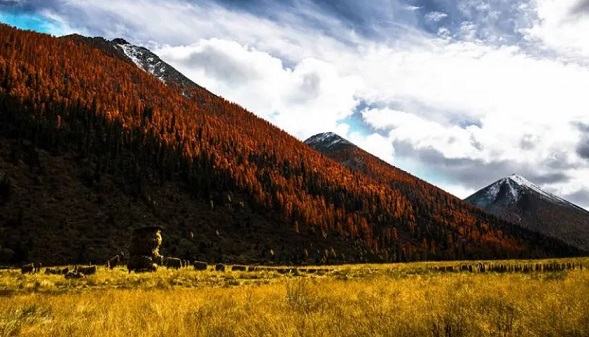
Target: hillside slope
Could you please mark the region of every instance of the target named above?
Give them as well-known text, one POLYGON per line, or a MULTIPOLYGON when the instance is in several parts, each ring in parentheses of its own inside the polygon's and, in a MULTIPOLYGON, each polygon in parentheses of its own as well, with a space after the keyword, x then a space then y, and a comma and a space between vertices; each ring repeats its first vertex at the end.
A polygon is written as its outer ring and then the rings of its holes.
POLYGON ((556 238, 585 251, 589 250, 589 212, 559 197, 545 191, 521 176, 515 174, 499 180, 482 189, 465 199, 467 201, 482 208, 499 217, 546 235, 556 238))
POLYGON ((418 189, 415 194, 410 184, 422 184, 412 180, 385 184, 381 180, 350 169, 318 153, 289 135, 236 105, 214 95, 198 86, 187 87, 177 83, 164 83, 109 48, 97 47, 78 37, 57 39, 43 34, 20 31, 1 24, 0 59, 0 134, 2 138, 0 228, 2 246, 15 250, 13 260, 40 259, 51 263, 88 260, 99 261, 124 248, 131 227, 156 224, 165 226, 164 254, 211 260, 295 263, 329 263, 359 261, 391 261, 431 258, 484 258, 549 256, 575 254, 567 245, 512 228, 474 208, 468 208, 454 200, 438 202, 439 190, 418 189))
MULTIPOLYGON (((433 242, 428 247, 435 245, 438 225, 455 226, 458 233, 471 238, 480 238, 476 230, 472 233, 472 228, 468 224, 474 223, 474 228, 486 227, 491 224, 497 228, 501 228, 501 234, 506 233, 541 244, 551 242, 544 237, 527 230, 519 228, 499 219, 460 199, 406 172, 383 161, 358 147, 335 133, 328 132, 311 136, 305 143, 328 157, 385 185, 399 191, 410 200, 419 219, 435 219, 426 221, 427 225, 420 227, 420 234, 423 238, 423 246, 426 246, 426 242, 433 242)), ((471 245, 470 241, 455 242, 455 237, 452 241, 460 245, 471 245)), ((471 258, 473 257, 457 252, 461 258, 471 258)))

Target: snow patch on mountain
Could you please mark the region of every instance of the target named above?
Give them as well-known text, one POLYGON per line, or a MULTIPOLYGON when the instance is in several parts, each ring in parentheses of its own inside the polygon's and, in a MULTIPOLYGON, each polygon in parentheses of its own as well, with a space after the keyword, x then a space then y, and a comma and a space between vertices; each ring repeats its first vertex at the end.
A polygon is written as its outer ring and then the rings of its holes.
POLYGON ((166 83, 164 76, 166 69, 165 64, 157 56, 147 49, 142 47, 136 46, 129 43, 118 43, 117 46, 121 48, 127 57, 137 65, 141 69, 151 74, 163 82, 166 83))
POLYGON ((508 187, 507 197, 510 202, 513 203, 517 202, 520 198, 522 194, 522 190, 518 187, 518 185, 513 182, 514 181, 507 179, 504 183, 504 185, 508 187))
POLYGON ((487 201, 485 207, 489 205, 498 198, 497 197, 497 196, 500 190, 501 185, 497 183, 495 183, 490 186, 489 186, 484 195, 484 200, 487 201))
POLYGON ((315 148, 319 146, 322 148, 329 149, 337 145, 343 144, 344 145, 354 145, 348 141, 336 134, 332 132, 328 132, 324 133, 321 133, 313 136, 306 140, 304 143, 315 148))
POLYGON ((516 182, 506 178, 504 178, 490 185, 478 193, 468 198, 481 207, 486 208, 493 204, 499 203, 504 206, 511 206, 518 202, 522 194, 522 190, 516 182))
POLYGON ((514 174, 510 176, 509 175, 508 179, 515 182, 515 183, 519 185, 530 189, 538 193, 548 199, 554 201, 562 202, 566 202, 566 201, 558 197, 543 190, 537 185, 531 182, 522 176, 517 174, 514 174))

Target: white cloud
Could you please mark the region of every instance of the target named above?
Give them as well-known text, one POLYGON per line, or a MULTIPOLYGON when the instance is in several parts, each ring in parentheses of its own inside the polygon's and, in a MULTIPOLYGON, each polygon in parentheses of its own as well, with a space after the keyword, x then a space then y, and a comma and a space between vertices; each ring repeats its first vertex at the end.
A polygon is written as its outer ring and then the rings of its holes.
POLYGON ((323 131, 341 129, 339 121, 351 115, 357 103, 355 93, 361 82, 360 78, 341 74, 335 65, 315 58, 302 59, 291 68, 285 67, 281 60, 265 52, 231 41, 219 39, 202 40, 190 46, 173 47, 167 46, 156 51, 161 57, 203 86, 229 99, 238 103, 296 136, 302 139, 323 131))
MULTIPOLYGON (((453 184, 446 184, 442 183, 437 186, 441 188, 453 195, 462 199, 463 199, 475 193, 478 190, 471 188, 465 187, 461 185, 453 184)), ((481 186, 482 189, 485 186, 481 186)))
POLYGON ((387 162, 392 163, 394 155, 394 148, 392 142, 388 138, 378 134, 362 135, 356 132, 352 132, 348 137, 350 141, 358 146, 363 149, 369 152, 375 156, 387 162))
POLYGON ((496 159, 520 160, 529 158, 512 144, 518 144, 523 134, 538 135, 537 151, 549 151, 550 147, 570 146, 578 140, 578 136, 573 133, 570 121, 583 116, 589 108, 589 102, 584 98, 583 89, 589 87, 589 69, 556 61, 542 60, 527 56, 517 49, 486 47, 470 43, 455 43, 398 52, 388 49, 374 53, 367 67, 374 69, 364 74, 366 84, 376 93, 375 100, 395 102, 406 111, 381 111, 378 116, 368 115, 367 122, 380 129, 390 119, 390 129, 394 128, 398 138, 405 134, 416 142, 437 148, 450 157, 480 158, 488 161, 496 159), (458 125, 461 120, 480 120, 483 126, 465 130, 458 125), (469 145, 471 135, 484 144, 488 151, 473 150, 469 145), (463 148, 454 150, 450 140, 461 144, 463 148), (559 137, 544 137, 548 133, 553 133, 559 137), (449 141, 440 142, 445 136, 449 141), (422 104, 415 107, 414 101, 422 104))
POLYGON ((569 59, 573 59, 587 64, 586 58, 589 56, 589 31, 589 12, 575 11, 575 8, 580 4, 580 0, 537 0, 537 7, 538 18, 530 29, 525 30, 528 39, 539 42, 542 47, 555 51, 562 57, 569 59))
POLYGON ((404 141, 412 144, 417 148, 425 149, 430 148, 435 148, 447 158, 469 158, 478 159, 483 153, 476 148, 471 140, 479 135, 481 130, 476 126, 470 126, 465 129, 455 126, 447 127, 433 121, 425 119, 416 115, 386 108, 384 109, 368 109, 363 112, 363 116, 367 123, 379 129, 390 131, 389 143, 396 141, 404 141))

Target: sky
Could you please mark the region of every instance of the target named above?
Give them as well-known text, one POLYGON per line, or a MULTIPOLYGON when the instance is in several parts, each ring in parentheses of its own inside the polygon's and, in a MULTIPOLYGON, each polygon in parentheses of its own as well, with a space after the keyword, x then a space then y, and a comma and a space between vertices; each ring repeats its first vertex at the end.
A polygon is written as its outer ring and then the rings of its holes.
POLYGON ((146 46, 197 83, 253 112, 301 140, 321 132, 335 132, 384 160, 463 198, 507 175, 517 173, 548 190, 589 210, 589 0, 403 0, 278 0, 116 0, 0 0, 0 22, 59 36, 72 33, 109 38, 122 37, 134 44, 146 46))

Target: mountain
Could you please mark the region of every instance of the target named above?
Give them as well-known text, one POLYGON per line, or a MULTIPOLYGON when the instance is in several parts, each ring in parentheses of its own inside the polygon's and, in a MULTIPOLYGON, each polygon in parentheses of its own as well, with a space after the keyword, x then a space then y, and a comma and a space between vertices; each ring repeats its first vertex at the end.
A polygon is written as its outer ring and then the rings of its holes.
POLYGON ((325 152, 344 147, 355 147, 355 145, 343 138, 336 134, 332 132, 328 132, 324 133, 321 133, 311 137, 303 142, 321 152, 325 152))
POLYGON ((95 48, 99 49, 104 53, 108 55, 118 57, 126 61, 130 61, 139 68, 152 75, 164 83, 176 85, 185 88, 201 88, 198 85, 189 79, 169 64, 159 58, 159 56, 144 47, 134 45, 122 38, 118 38, 111 40, 107 40, 101 37, 87 37, 77 34, 73 34, 62 37, 62 39, 71 40, 88 45, 95 48))
MULTIPOLYGON (((422 219, 430 216, 439 221, 446 223, 455 221, 460 223, 466 219, 473 219, 479 226, 481 221, 493 222, 497 220, 491 215, 483 213, 469 202, 463 201, 444 191, 402 170, 387 163, 363 150, 347 140, 332 132, 327 132, 315 135, 305 140, 306 144, 332 159, 355 171, 358 171, 384 185, 401 192, 411 202, 413 207, 422 219)), ((499 216, 499 218, 508 221, 501 223, 502 231, 507 233, 514 231, 517 236, 524 237, 534 240, 546 240, 537 236, 526 230, 520 232, 516 227, 508 223, 512 219, 499 216)), ((561 204, 565 204, 579 211, 583 210, 559 198, 551 196, 552 201, 558 200, 561 204)), ((430 237, 431 226, 426 226, 426 231, 420 234, 430 237)), ((535 191, 541 191, 537 186, 527 183, 535 191)), ((469 229, 463 227, 458 230, 468 233, 469 229)), ((542 196, 547 198, 548 194, 542 191, 542 196)), ((586 251, 587 247, 575 246, 586 251)), ((556 237, 559 241, 562 238, 556 237)))
POLYGON ((336 155, 338 152, 344 155, 339 158, 343 159, 340 162, 345 166, 366 173, 363 161, 360 154, 350 155, 344 154, 349 151, 353 152, 359 150, 354 144, 332 132, 325 132, 327 133, 322 133, 312 136, 303 142, 318 151, 325 154, 330 154, 338 159, 336 155))
POLYGON ((562 240, 583 250, 589 250, 589 212, 559 197, 545 191, 520 175, 514 174, 497 181, 470 196, 465 200, 486 210, 504 219, 540 233, 562 240))
POLYGON ((127 247, 130 231, 138 226, 157 225, 164 227, 162 254, 185 258, 238 263, 329 263, 434 259, 533 257, 571 255, 579 252, 560 242, 505 223, 399 170, 395 171, 359 153, 357 162, 364 171, 353 170, 323 155, 259 117, 193 83, 160 75, 175 72, 147 51, 116 40, 75 36, 59 38, 0 25, 0 200, 0 259, 12 253, 10 261, 40 260, 46 263, 101 262, 127 247))
POLYGON ((365 174, 382 182, 393 186, 398 187, 400 183, 414 184, 424 182, 419 179, 401 170, 386 163, 338 135, 332 132, 325 132, 313 136, 304 141, 305 144, 335 160, 347 167, 365 174))

